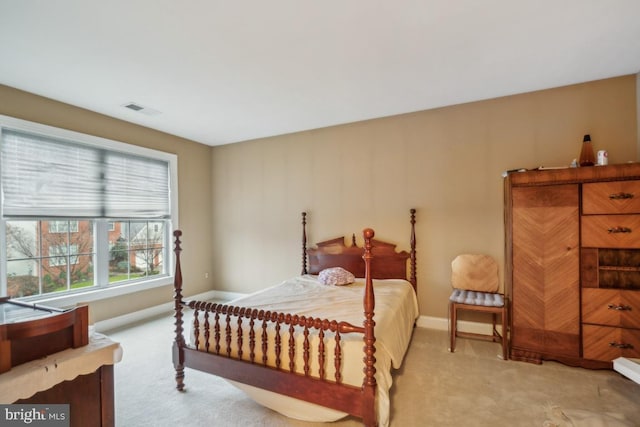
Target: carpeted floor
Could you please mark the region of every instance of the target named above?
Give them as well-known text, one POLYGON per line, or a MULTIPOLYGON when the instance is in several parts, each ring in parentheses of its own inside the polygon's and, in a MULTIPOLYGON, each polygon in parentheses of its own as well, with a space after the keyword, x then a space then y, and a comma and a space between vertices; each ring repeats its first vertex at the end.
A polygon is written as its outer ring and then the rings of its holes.
MULTIPOLYGON (((640 386, 613 371, 592 371, 551 362, 536 365, 499 359, 500 345, 476 340, 459 339, 456 353, 448 352, 448 332, 417 328, 402 368, 394 373, 394 385, 391 391, 391 425, 404 427, 445 426, 535 426, 539 427, 566 426, 640 426, 640 386)), ((105 332, 114 340, 120 342, 124 350, 123 359, 115 368, 116 427, 171 426, 310 426, 325 425, 289 419, 258 405, 238 390, 220 378, 188 369, 185 376, 186 392, 176 392, 171 356, 171 348, 174 330, 172 317, 168 315, 126 328, 105 332)), ((329 425, 337 427, 360 426, 358 419, 348 418, 329 425)))

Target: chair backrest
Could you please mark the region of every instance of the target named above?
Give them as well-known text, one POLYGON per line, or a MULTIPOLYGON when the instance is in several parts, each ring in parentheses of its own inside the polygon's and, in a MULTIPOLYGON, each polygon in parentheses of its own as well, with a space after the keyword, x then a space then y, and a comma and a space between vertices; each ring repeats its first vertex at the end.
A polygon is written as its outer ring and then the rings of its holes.
POLYGON ((494 293, 499 291, 499 285, 498 264, 491 256, 479 254, 461 254, 454 259, 451 264, 452 269, 451 282, 453 288, 458 289, 494 293))

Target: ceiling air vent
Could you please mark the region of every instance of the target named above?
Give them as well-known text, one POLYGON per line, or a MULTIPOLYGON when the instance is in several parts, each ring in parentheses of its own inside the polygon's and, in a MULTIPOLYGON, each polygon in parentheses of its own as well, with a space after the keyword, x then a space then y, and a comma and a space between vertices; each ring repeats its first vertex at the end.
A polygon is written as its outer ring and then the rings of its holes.
POLYGON ((161 112, 157 110, 147 107, 146 107, 134 102, 130 102, 122 105, 124 107, 136 112, 139 112, 146 115, 156 115, 161 114, 161 112))
POLYGON ((144 109, 145 108, 141 106, 133 103, 128 103, 130 104, 126 104, 125 107, 135 111, 139 111, 144 109))

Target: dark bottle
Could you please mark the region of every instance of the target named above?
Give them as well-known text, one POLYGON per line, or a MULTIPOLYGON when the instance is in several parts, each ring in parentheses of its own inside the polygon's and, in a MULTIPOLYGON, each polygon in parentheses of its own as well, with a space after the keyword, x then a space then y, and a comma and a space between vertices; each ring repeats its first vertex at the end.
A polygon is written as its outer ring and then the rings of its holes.
POLYGON ((582 146, 579 159, 579 166, 593 166, 595 163, 595 156, 591 139, 589 134, 584 135, 582 146))

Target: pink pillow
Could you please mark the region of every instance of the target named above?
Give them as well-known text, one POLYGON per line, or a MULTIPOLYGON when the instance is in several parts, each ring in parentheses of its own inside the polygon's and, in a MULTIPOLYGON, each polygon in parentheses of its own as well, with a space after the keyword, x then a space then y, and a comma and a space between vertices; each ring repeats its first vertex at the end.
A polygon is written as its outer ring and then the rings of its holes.
POLYGON ((340 267, 334 267, 332 268, 328 268, 321 271, 318 276, 318 280, 325 285, 332 285, 337 286, 346 285, 355 282, 355 276, 348 271, 340 267))

